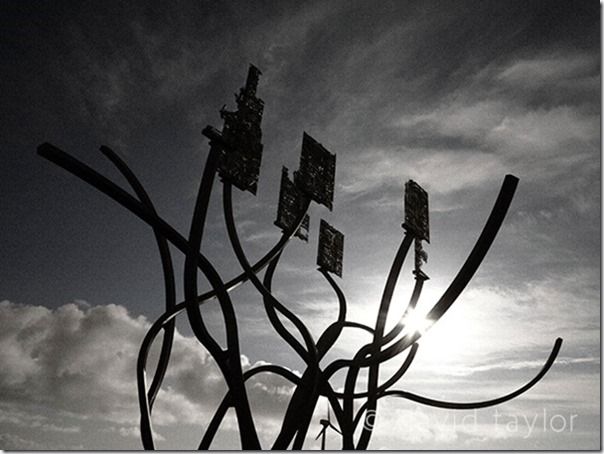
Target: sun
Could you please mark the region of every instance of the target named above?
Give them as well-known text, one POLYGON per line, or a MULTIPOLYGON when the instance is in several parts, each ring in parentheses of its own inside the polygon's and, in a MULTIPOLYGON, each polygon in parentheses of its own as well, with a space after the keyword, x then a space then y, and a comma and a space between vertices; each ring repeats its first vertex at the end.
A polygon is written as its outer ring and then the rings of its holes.
POLYGON ((434 323, 434 321, 427 318, 425 314, 420 311, 416 310, 411 310, 401 321, 405 327, 405 331, 411 335, 417 332, 418 334, 423 335, 434 323))

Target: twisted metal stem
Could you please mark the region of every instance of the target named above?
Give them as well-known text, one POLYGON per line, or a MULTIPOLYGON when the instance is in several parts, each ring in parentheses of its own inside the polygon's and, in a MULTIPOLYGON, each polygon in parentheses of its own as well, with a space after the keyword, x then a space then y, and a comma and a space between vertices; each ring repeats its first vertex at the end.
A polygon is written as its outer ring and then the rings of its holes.
POLYGON ((331 286, 338 300, 338 316, 336 321, 327 327, 317 341, 317 348, 319 357, 316 367, 316 371, 313 375, 311 368, 307 369, 301 381, 307 380, 313 384, 310 387, 313 391, 307 399, 303 401, 298 415, 297 430, 293 445, 293 449, 298 450, 302 449, 320 393, 318 389, 321 371, 318 363, 327 353, 335 343, 346 326, 347 302, 343 292, 335 281, 325 269, 319 267, 319 271, 331 286))
MULTIPOLYGON (((378 399, 389 396, 401 398, 429 406, 446 409, 462 410, 479 409, 485 408, 503 403, 515 398, 529 390, 542 379, 552 366, 559 352, 563 342, 563 338, 557 338, 548 358, 536 376, 526 384, 512 392, 503 396, 489 400, 472 402, 454 402, 438 400, 429 398, 405 391, 397 390, 386 390, 379 394, 378 399)), ((360 409, 354 424, 359 422, 361 413, 367 409, 365 404, 360 409)))
MULTIPOLYGON (((415 358, 419 345, 416 343, 411 346, 411 347, 407 356, 401 366, 397 372, 400 375, 397 379, 403 376, 409 368, 415 358)), ((361 417, 366 411, 371 402, 368 400, 360 407, 355 416, 353 421, 351 430, 353 435, 357 427, 361 417)), ((376 393, 378 397, 388 390, 389 386, 385 383, 377 388, 376 393)), ((363 397, 369 397, 369 392, 363 393, 363 397)), ((371 424, 365 424, 369 426, 371 424)), ((366 423, 368 422, 366 419, 366 423)), ((357 449, 359 449, 357 445, 357 449)))
MULTIPOLYGON (((294 393, 291 400, 278 438, 274 446, 275 449, 286 449, 297 429, 293 449, 302 449, 304 439, 308 429, 308 425, 319 394, 315 394, 311 399, 300 384, 294 393), (297 421, 297 427, 293 425, 291 421, 297 421), (305 416, 300 416, 301 412, 305 416)), ((320 352, 321 359, 338 337, 342 329, 349 323, 345 321, 346 309, 346 302, 343 294, 333 279, 325 271, 320 269, 338 296, 340 303, 340 309, 337 321, 326 329, 318 343, 323 343, 323 348, 320 352)), ((339 421, 344 433, 344 438, 353 432, 352 423, 353 418, 351 409, 353 399, 369 396, 369 392, 365 393, 354 393, 354 386, 359 370, 351 374, 352 367, 348 373, 353 385, 343 393, 335 393, 336 397, 344 398, 345 407, 348 401, 350 406, 348 412, 343 414, 344 419, 339 421)), ((388 284, 390 295, 386 297, 391 299, 393 290, 412 238, 408 236, 401 246, 389 277, 388 284)), ((415 355, 415 349, 388 382, 397 381, 403 375, 410 365, 415 355)), ((418 278, 405 315, 410 308, 414 308, 420 295, 424 279, 418 278)), ((388 334, 379 341, 380 345, 384 345, 397 335, 402 325, 400 321, 388 334)), ((362 356, 367 355, 372 344, 368 344, 362 352, 362 356)), ((301 384, 310 379, 307 372, 307 377, 303 376, 301 384)), ((375 331, 363 325, 363 329, 370 332, 375 331)))
MULTIPOLYGON (((448 288, 426 316, 433 326, 453 304, 470 281, 489 249, 505 217, 518 182, 518 178, 507 174, 493 208, 478 239, 464 264, 448 288)), ((394 357, 420 339, 423 333, 417 332, 408 334, 380 353, 377 358, 371 356, 360 361, 360 367, 367 367, 376 361, 385 361, 394 357)), ((354 365, 352 360, 335 360, 325 369, 325 373, 329 378, 339 370, 354 365)))
MULTIPOLYGON (((137 199, 94 170, 56 147, 47 143, 38 146, 38 153, 101 191, 136 215, 152 227, 161 258, 165 288, 165 311, 152 325, 142 343, 137 362, 137 380, 141 420, 141 436, 145 449, 154 449, 151 413, 153 405, 166 373, 174 337, 176 316, 185 309, 195 336, 215 360, 227 383, 228 391, 213 417, 200 444, 201 449, 208 449, 229 407, 235 407, 243 449, 261 449, 244 383, 257 373, 266 372, 281 376, 296 385, 273 449, 286 449, 293 439, 293 449, 302 449, 309 425, 319 396, 326 396, 343 432, 343 448, 348 449, 366 449, 372 434, 372 426, 364 425, 358 443, 354 446, 353 435, 362 417, 374 412, 380 399, 390 396, 402 398, 438 408, 461 409, 484 408, 510 400, 525 392, 541 380, 551 367, 561 347, 562 339, 558 338, 543 368, 531 381, 511 393, 495 399, 465 403, 440 401, 404 391, 390 389, 405 373, 415 357, 422 332, 409 332, 387 347, 405 328, 405 316, 414 309, 422 289, 424 277, 416 272, 416 282, 411 299, 401 319, 388 333, 384 333, 389 306, 404 259, 413 239, 412 235, 405 235, 388 276, 374 330, 361 323, 346 321, 346 300, 343 293, 325 270, 319 269, 335 292, 339 303, 338 319, 326 328, 316 343, 302 321, 274 297, 271 291, 272 279, 283 248, 298 228, 308 207, 308 199, 296 224, 254 265, 250 264, 241 246, 233 218, 231 185, 225 181, 223 189, 224 212, 230 241, 244 272, 225 283, 212 265, 200 251, 206 217, 222 144, 212 143, 203 172, 188 238, 184 237, 159 216, 146 190, 128 166, 113 150, 103 146, 100 151, 113 163, 135 192, 137 199), (308 365, 301 378, 279 366, 265 365, 242 372, 237 322, 228 292, 248 279, 262 295, 265 308, 271 322, 278 333, 308 365), (344 328, 362 329, 373 335, 373 341, 361 348, 352 360, 336 360, 322 370, 319 363, 336 341, 344 328), (204 323, 199 305, 213 298, 217 299, 225 321, 227 346, 224 350, 211 335, 204 323), (185 255, 184 278, 185 301, 176 304, 174 271, 168 242, 173 244, 185 255), (150 348, 162 328, 164 332, 160 354, 151 385, 147 391, 145 370, 150 348), (401 353, 412 347, 400 368, 382 384, 378 383, 380 365, 401 353), (330 378, 342 368, 348 368, 344 392, 336 393, 329 382, 330 378), (369 367, 367 392, 354 392, 360 370, 369 367), (281 321, 278 314, 288 317, 302 336, 303 346, 281 321), (201 270, 211 287, 210 291, 198 295, 197 271, 201 270), (354 401, 360 398, 367 399, 353 417, 354 401), (262 283, 256 274, 269 265, 262 283)), ((474 247, 456 277, 426 316, 432 325, 436 323, 452 305, 470 281, 489 249, 506 215, 518 182, 517 177, 506 175, 493 209, 474 247)))
MULTIPOLYGON (((151 385, 148 393, 149 409, 151 410, 166 373, 173 343, 175 328, 175 320, 172 320, 163 327, 164 331, 160 354, 151 385)), ((174 270, 169 247, 167 240, 158 229, 154 227, 154 233, 161 260, 164 277, 165 297, 165 311, 169 312, 175 307, 176 303, 174 270)), ((105 146, 101 146, 100 150, 116 167, 126 179, 142 203, 150 210, 156 214, 158 214, 147 192, 132 170, 127 165, 113 150, 105 146)))
MULTIPOLYGON (((212 419, 207 429, 198 448, 208 450, 221 422, 231 404, 232 397, 229 392, 223 399, 212 419)), ((339 297, 340 308, 338 320, 325 331, 328 332, 332 326, 336 323, 340 324, 344 327, 349 327, 363 329, 371 332, 372 330, 364 325, 359 323, 348 322, 344 320, 346 303, 343 294, 333 279, 322 270, 320 270, 334 286, 339 297)), ((327 397, 337 417, 341 413, 335 392, 324 384, 319 394, 327 397)), ((273 275, 280 257, 280 254, 269 264, 264 281, 264 287, 270 291, 273 275)), ((263 365, 248 371, 244 373, 244 381, 257 373, 266 371, 271 372, 274 365, 263 365)), ((316 345, 321 345, 319 353, 320 355, 326 352, 336 339, 334 338, 332 343, 326 343, 324 335, 322 335, 316 345)), ((298 386, 296 390, 300 389, 299 386, 304 377, 300 377, 294 376, 290 373, 289 377, 291 382, 298 386)), ((303 355, 303 359, 308 359, 308 355, 303 355)))
MULTIPOLYGON (((138 370, 142 372, 143 377, 139 379, 139 384, 143 383, 138 389, 145 389, 143 380, 144 376, 144 370, 150 348, 160 330, 186 308, 184 303, 180 303, 175 306, 173 310, 162 314, 153 324, 144 339, 139 352, 139 362, 141 365, 138 370)), ((279 255, 301 223, 305 213, 302 213, 294 223, 292 228, 283 233, 282 237, 273 248, 272 248, 254 265, 250 269, 251 273, 255 274, 270 262, 270 260, 279 255)), ((224 289, 228 291, 232 290, 236 285, 249 279, 249 273, 245 272, 223 285, 224 289)), ((216 290, 201 294, 197 301, 200 304, 216 296, 216 290)))
MULTIPOLYGON (((203 435, 198 450, 206 450, 210 449, 211 444, 224 417, 229 408, 233 405, 231 392, 229 390, 219 405, 203 435)), ((244 381, 248 380, 259 373, 268 372, 280 376, 295 385, 299 383, 299 377, 294 374, 294 373, 283 367, 275 365, 262 365, 257 367, 250 369, 243 374, 244 381)))
MULTIPOLYGON (((405 234, 394 260, 389 273, 384 290, 377 317, 373 343, 362 348, 355 356, 355 364, 348 371, 345 383, 344 394, 349 398, 344 398, 344 414, 347 421, 353 422, 353 397, 348 397, 354 393, 357 378, 360 371, 360 367, 356 365, 360 358, 364 358, 369 353, 376 357, 381 348, 383 342, 382 339, 391 300, 405 259, 413 240, 413 235, 405 234)), ((371 365, 369 369, 368 394, 369 402, 369 411, 373 410, 377 402, 375 398, 380 363, 376 362, 371 365)), ((348 430, 343 432, 344 449, 354 449, 353 434, 353 430, 348 430)), ((364 426, 363 436, 366 432, 364 426)))
MULTIPOLYGON (((225 182, 223 186, 223 193, 224 211, 228 235, 232 246, 238 260, 244 271, 250 274, 250 280, 263 297, 265 309, 272 325, 279 334, 302 358, 308 365, 308 371, 312 371, 313 378, 318 372, 318 359, 317 348, 312 336, 300 319, 279 302, 271 293, 270 284, 274 270, 274 266, 269 266, 265 280, 269 285, 268 287, 259 280, 256 275, 251 273, 251 268, 240 243, 234 222, 232 204, 232 190, 231 185, 225 182), (306 345, 306 350, 285 327, 278 318, 277 310, 291 321, 301 334, 306 345)), ((310 384, 310 393, 314 394, 316 389, 317 381, 313 379, 308 382, 303 380, 298 387, 306 387, 310 384)))
MULTIPOLYGON (((107 195, 139 217, 159 232, 187 256, 196 255, 196 266, 202 270, 212 285, 213 290, 206 298, 218 295, 221 308, 228 313, 230 301, 227 294, 225 285, 212 265, 198 250, 191 252, 189 242, 162 219, 151 209, 115 184, 86 165, 51 144, 45 143, 38 147, 38 154, 54 163, 80 178, 107 195)), ((150 416, 150 406, 147 397, 147 390, 145 367, 149 349, 153 339, 159 332, 165 323, 169 322, 178 313, 188 306, 184 303, 175 306, 172 313, 168 313, 161 317, 163 323, 152 327, 143 342, 137 363, 137 380, 139 391, 139 403, 141 410, 141 437, 145 448, 150 450, 154 448, 150 416)), ((217 343, 206 341, 215 356, 220 367, 223 354, 217 343)), ((196 333, 205 336, 203 327, 198 324, 196 333)), ((199 298, 196 294, 191 300, 191 304, 196 303, 199 298)), ((235 284, 244 281, 239 277, 234 280, 235 284)), ((227 374, 226 380, 230 380, 230 375, 227 374)), ((248 434, 253 439, 253 434, 248 434)), ((237 363, 239 358, 237 354, 237 363)))
POLYGON ((197 280, 197 272, 199 261, 199 253, 212 189, 222 149, 216 144, 211 141, 209 154, 205 164, 192 219, 189 237, 189 247, 185 255, 184 272, 184 288, 185 300, 192 303, 186 305, 186 311, 192 329, 196 337, 214 358, 224 377, 229 389, 234 397, 236 414, 237 418, 242 449, 261 449, 254 423, 244 382, 241 362, 237 321, 232 303, 223 283, 218 274, 212 270, 201 268, 216 293, 225 323, 227 349, 223 350, 209 332, 205 326, 199 305, 194 302, 198 295, 197 280))
MULTIPOLYGON (((382 384, 378 386, 378 374, 380 362, 378 362, 373 366, 375 369, 372 381, 371 367, 367 393, 369 407, 373 407, 374 412, 377 406, 377 397, 380 393, 394 385, 407 371, 414 359, 418 348, 418 344, 414 342, 405 360, 396 372, 387 380, 382 384)), ((374 336, 374 345, 370 344, 369 348, 376 354, 380 351, 382 346, 385 345, 393 339, 405 328, 406 322, 406 317, 415 309, 422 291, 425 278, 419 269, 415 269, 415 283, 410 300, 400 320, 389 333, 381 338, 374 336)), ((373 430, 374 424, 364 424, 362 433, 358 443, 355 449, 367 449, 373 430)), ((355 370, 354 383, 358 376, 358 369, 355 370)), ((353 368, 350 368, 348 373, 353 376, 353 368)), ((351 385, 353 392, 356 386, 356 382, 351 385)), ((356 427, 353 422, 353 434, 356 427)))
MULTIPOLYGON (((164 237, 184 254, 188 248, 188 241, 163 219, 130 194, 102 175, 69 154, 49 143, 43 143, 36 149, 39 155, 81 179, 109 197, 127 209, 153 228, 158 230, 164 237)), ((297 229, 299 224, 283 234, 280 240, 260 259, 251 267, 256 274, 266 267, 271 260, 285 247, 297 229)), ((225 287, 229 292, 249 279, 247 273, 241 273, 225 283, 225 287)), ((186 308, 186 300, 176 304, 172 312, 164 314, 165 323, 171 319, 186 308)), ((211 290, 199 295, 195 298, 198 303, 202 304, 211 300, 216 297, 216 290, 211 290)), ((199 261, 208 261, 200 252, 199 261)))
MULTIPOLYGON (((281 429, 272 449, 284 449, 288 447, 294 437, 293 449, 302 449, 314 409, 320 395, 328 397, 340 426, 344 427, 345 423, 340 407, 333 404, 333 399, 342 397, 341 393, 334 392, 320 368, 314 369, 308 367, 300 381, 300 385, 296 388, 288 406, 281 429), (312 392, 308 390, 317 389, 317 383, 319 387, 318 391, 312 392)), ((344 328, 355 328, 367 331, 372 334, 374 330, 361 323, 346 321, 347 305, 345 295, 334 280, 325 269, 318 269, 333 289, 338 299, 338 319, 327 327, 317 341, 317 346, 319 361, 323 358, 337 340, 340 334, 344 328)), ((266 278, 271 279, 277 264, 277 258, 267 269, 266 278)))
POLYGON ((288 342, 302 357, 308 356, 308 362, 315 362, 317 355, 315 342, 311 334, 301 320, 274 297, 270 290, 258 278, 254 273, 241 245, 234 221, 232 202, 232 187, 230 183, 224 181, 223 188, 223 206, 228 235, 235 254, 240 264, 252 283, 261 294, 273 325, 281 335, 285 337, 288 342), (303 338, 307 348, 305 350, 283 326, 277 316, 276 311, 277 310, 292 322, 299 331, 303 338))
MULTIPOLYGON (((156 233, 173 244, 186 255, 190 249, 188 241, 159 216, 151 206, 136 199, 114 183, 85 164, 49 143, 43 143, 38 148, 38 154, 78 177, 108 196, 150 225, 156 233)), ((153 383, 157 383, 148 397, 146 379, 146 364, 150 348, 155 338, 164 327, 174 322, 174 317, 187 308, 187 301, 176 304, 171 310, 166 311, 151 327, 142 343, 137 362, 137 382, 139 393, 139 404, 141 411, 141 436, 145 448, 153 449, 153 441, 150 414, 151 406, 160 384, 163 373, 156 373, 153 383)), ((227 298, 226 292, 248 279, 248 276, 244 273, 224 284, 204 255, 197 251, 197 266, 207 275, 212 275, 213 290, 194 297, 192 303, 202 303, 220 294, 224 302, 227 298)), ((295 230, 283 235, 280 241, 260 260, 251 268, 256 273, 266 266, 272 257, 282 250, 295 230)), ((141 185, 126 165, 118 162, 108 149, 103 152, 117 165, 119 170, 126 176, 133 187, 141 185)), ((217 348, 215 344, 212 348, 215 354, 220 358, 223 352, 217 348)), ((161 372, 165 361, 161 361, 157 372, 161 372)), ((166 352, 168 347, 163 347, 162 351, 166 352)), ((168 356, 164 353, 164 359, 168 356)))

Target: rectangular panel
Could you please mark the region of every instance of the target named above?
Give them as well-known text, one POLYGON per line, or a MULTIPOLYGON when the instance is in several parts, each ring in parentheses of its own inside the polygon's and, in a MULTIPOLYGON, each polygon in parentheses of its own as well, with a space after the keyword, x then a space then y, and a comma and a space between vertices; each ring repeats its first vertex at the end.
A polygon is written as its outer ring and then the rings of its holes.
POLYGON ((342 277, 343 250, 344 242, 344 235, 321 218, 320 226, 317 265, 322 268, 339 276, 342 277))
MULTIPOLYGON (((283 167, 282 172, 277 215, 277 218, 274 224, 279 227, 284 231, 287 231, 294 227, 294 222, 298 219, 304 207, 302 197, 298 189, 289 178, 287 168, 283 167)), ((309 216, 305 215, 301 225, 294 235, 305 241, 308 241, 309 223, 309 216)))
POLYGON ((263 148, 261 141, 262 137, 261 124, 264 104, 262 100, 255 96, 260 72, 255 66, 250 65, 246 85, 236 96, 237 111, 233 112, 222 109, 220 113, 224 121, 222 136, 224 147, 219 166, 219 172, 222 178, 228 181, 238 188, 256 194, 263 148))
POLYGON ((332 211, 334 189, 335 173, 335 154, 332 154, 310 136, 304 132, 299 170, 294 172, 294 181, 296 185, 314 201, 327 207, 332 211))
POLYGON ((427 192, 413 180, 409 180, 405 185, 404 207, 405 217, 404 221, 406 228, 410 230, 418 239, 429 242, 429 223, 428 196, 427 192))

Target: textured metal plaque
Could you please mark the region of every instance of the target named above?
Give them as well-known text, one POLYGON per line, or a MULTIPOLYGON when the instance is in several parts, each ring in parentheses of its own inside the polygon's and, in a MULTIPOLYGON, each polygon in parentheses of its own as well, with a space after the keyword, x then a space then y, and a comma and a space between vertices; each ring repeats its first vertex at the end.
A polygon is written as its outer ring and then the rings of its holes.
POLYGON ((256 194, 263 147, 261 141, 262 137, 261 124, 264 105, 263 101, 256 97, 257 84, 261 73, 255 66, 250 65, 245 87, 236 95, 237 111, 233 112, 222 109, 220 112, 224 122, 222 133, 223 148, 219 167, 219 174, 224 180, 228 181, 238 188, 256 194))
POLYGON ((339 276, 342 277, 343 248, 344 246, 344 235, 321 218, 320 224, 319 241, 318 250, 317 265, 322 268, 339 276))
MULTIPOLYGON (((293 228, 295 222, 299 217, 304 207, 303 197, 299 190, 289 178, 288 169, 285 167, 282 168, 281 182, 277 215, 277 220, 273 223, 284 231, 287 231, 293 228)), ((294 235, 305 241, 308 241, 309 227, 309 216, 307 213, 298 229, 294 235)))
POLYGON ((299 170, 294 172, 294 181, 297 187, 309 196, 314 201, 327 207, 332 211, 333 205, 334 184, 335 176, 335 163, 336 157, 310 136, 304 132, 299 170))
POLYGON ((414 243, 415 261, 415 269, 417 270, 421 269, 423 263, 427 263, 428 257, 427 252, 423 249, 422 244, 420 239, 415 239, 414 243))
POLYGON ((415 235, 415 238, 429 242, 429 223, 428 196, 427 192, 413 180, 409 180, 405 185, 404 208, 405 217, 404 222, 405 226, 415 235))

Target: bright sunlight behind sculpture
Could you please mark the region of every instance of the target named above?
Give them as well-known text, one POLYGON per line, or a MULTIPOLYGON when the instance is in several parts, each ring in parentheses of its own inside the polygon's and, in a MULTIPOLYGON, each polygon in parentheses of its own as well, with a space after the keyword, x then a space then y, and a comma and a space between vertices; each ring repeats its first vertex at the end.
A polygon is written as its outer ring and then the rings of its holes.
POLYGON ((402 321, 405 327, 405 331, 410 335, 416 332, 422 335, 431 327, 434 321, 426 318, 426 314, 420 311, 416 310, 412 310, 404 317, 403 321, 402 321))

